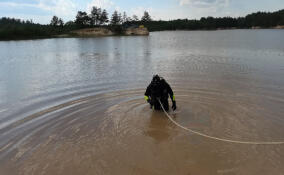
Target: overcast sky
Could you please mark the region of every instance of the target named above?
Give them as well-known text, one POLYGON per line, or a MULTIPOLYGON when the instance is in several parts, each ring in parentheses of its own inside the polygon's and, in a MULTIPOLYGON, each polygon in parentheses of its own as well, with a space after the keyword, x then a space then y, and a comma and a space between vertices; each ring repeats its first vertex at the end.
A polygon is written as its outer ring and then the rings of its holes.
POLYGON ((55 15, 61 17, 65 21, 74 20, 76 15, 77 11, 85 11, 89 12, 91 7, 94 6, 100 7, 106 9, 111 14, 115 9, 121 12, 125 11, 131 17, 134 13, 140 18, 145 10, 149 12, 152 17, 157 20, 161 19, 165 20, 182 18, 195 19, 202 17, 212 16, 216 17, 229 16, 235 17, 240 16, 244 16, 252 12, 261 11, 274 11, 284 9, 284 0, 0 0, 0 17, 11 17, 23 19, 33 19, 34 22, 44 24, 49 23, 52 16, 55 15))

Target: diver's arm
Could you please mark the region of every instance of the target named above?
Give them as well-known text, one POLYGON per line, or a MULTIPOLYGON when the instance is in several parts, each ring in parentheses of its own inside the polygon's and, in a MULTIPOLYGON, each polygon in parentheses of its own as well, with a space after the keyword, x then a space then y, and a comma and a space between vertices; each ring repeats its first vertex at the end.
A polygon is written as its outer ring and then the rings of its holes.
POLYGON ((172 109, 175 110, 176 110, 177 106, 176 108, 176 103, 174 94, 172 90, 172 89, 168 83, 165 84, 167 84, 168 92, 172 101, 172 109))
POLYGON ((175 97, 172 89, 168 83, 166 82, 168 92, 173 103, 175 101, 175 97))
POLYGON ((148 103, 150 100, 150 85, 149 85, 146 90, 145 95, 144 93, 144 98, 148 103))
POLYGON ((150 105, 151 110, 153 105, 153 103, 152 105, 151 98, 151 83, 147 88, 145 94, 144 93, 144 98, 150 105))

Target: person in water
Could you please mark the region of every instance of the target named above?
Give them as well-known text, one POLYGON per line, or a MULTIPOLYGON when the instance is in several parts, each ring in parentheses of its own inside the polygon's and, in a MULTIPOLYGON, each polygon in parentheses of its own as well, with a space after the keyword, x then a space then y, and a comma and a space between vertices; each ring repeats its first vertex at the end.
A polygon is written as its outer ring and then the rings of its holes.
POLYGON ((158 76, 159 75, 154 75, 152 80, 148 87, 147 87, 144 98, 150 104, 151 108, 155 109, 156 110, 160 110, 161 108, 160 102, 161 102, 165 110, 168 111, 169 109, 168 97, 170 96, 170 97, 172 101, 172 109, 175 110, 177 109, 176 104, 175 97, 172 90, 170 86, 163 78, 158 76))

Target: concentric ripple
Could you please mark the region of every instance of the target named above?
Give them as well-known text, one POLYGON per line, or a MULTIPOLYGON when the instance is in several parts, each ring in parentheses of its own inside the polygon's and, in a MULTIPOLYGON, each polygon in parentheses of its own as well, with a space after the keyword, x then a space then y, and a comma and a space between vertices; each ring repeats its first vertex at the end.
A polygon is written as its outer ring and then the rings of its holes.
MULTIPOLYGON (((202 156, 213 157, 218 155, 224 157, 234 153, 234 157, 246 153, 238 161, 250 159, 258 154, 273 159, 273 166, 280 168, 281 159, 274 156, 279 156, 283 147, 278 147, 272 155, 269 151, 260 152, 254 147, 240 147, 235 145, 215 142, 185 132, 171 123, 161 111, 152 111, 143 99, 144 88, 125 90, 111 91, 70 101, 48 108, 25 117, 1 129, 1 146, 0 155, 1 161, 6 160, 4 172, 18 171, 22 174, 48 174, 52 173, 59 174, 69 173, 74 174, 111 174, 115 173, 124 174, 132 173, 149 174, 176 172, 175 168, 184 173, 188 171, 193 172, 202 172, 200 168, 195 170, 190 166, 196 165, 196 160, 206 163, 202 156), (212 151, 203 152, 207 149, 213 149, 212 151), (279 159, 278 164, 274 159, 279 159), (237 151, 236 147, 241 150, 237 151)), ((169 111, 175 120, 182 125, 213 136, 231 139, 239 139, 247 141, 268 141, 280 139, 284 130, 280 123, 280 118, 271 120, 270 115, 276 115, 257 104, 251 102, 258 98, 254 97, 230 95, 217 90, 201 89, 182 89, 175 86, 178 103, 178 108, 177 112, 169 111)), ((269 99, 272 104, 280 102, 269 99)), ((234 161, 231 156, 225 161, 234 161)), ((220 165, 213 165, 217 168, 223 167, 220 165)), ((262 151, 268 149, 268 147, 263 147, 262 151)), ((230 170, 218 170, 221 172, 230 170)))

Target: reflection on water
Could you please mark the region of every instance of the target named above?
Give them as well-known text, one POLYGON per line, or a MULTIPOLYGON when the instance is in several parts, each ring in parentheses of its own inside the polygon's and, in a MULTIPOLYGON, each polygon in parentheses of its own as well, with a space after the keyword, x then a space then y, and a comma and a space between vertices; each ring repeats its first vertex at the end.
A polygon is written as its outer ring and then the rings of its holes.
POLYGON ((283 174, 284 154, 283 145, 265 146, 238 145, 213 141, 188 133, 172 124, 161 111, 152 111, 143 99, 143 94, 153 74, 161 74, 171 85, 176 95, 178 110, 170 113, 177 122, 185 126, 209 135, 235 140, 254 141, 284 141, 284 122, 283 118, 284 106, 284 30, 233 30, 231 31, 198 31, 156 32, 147 37, 121 37, 57 39, 0 42, 0 170, 1 174, 122 174, 200 174, 204 175, 225 174, 270 174, 279 175, 283 174))
POLYGON ((170 136, 169 128, 167 128, 171 125, 165 116, 161 111, 153 111, 149 120, 148 129, 147 131, 146 129, 145 135, 152 137, 157 143, 163 142, 168 140, 170 136))

